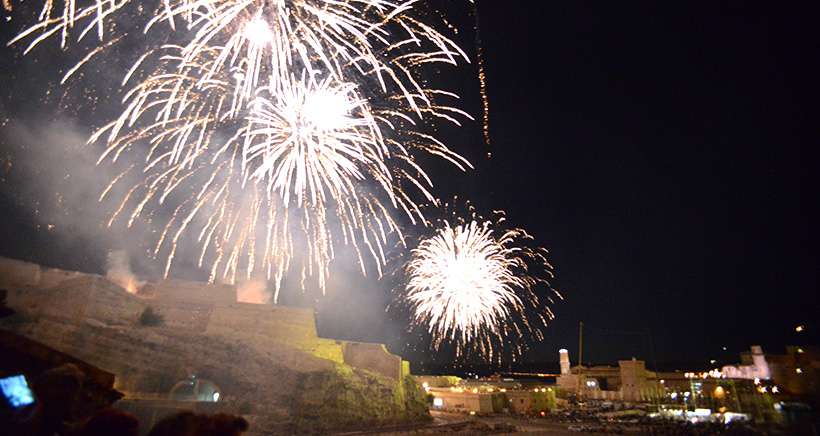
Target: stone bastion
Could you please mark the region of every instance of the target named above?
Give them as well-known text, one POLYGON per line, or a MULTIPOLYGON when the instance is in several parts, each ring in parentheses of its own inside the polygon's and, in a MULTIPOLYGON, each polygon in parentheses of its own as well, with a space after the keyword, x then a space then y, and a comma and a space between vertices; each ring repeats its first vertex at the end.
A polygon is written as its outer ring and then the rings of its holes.
POLYGON ((176 280, 164 280, 145 284, 136 295, 99 275, 49 268, 31 263, 0 257, 0 289, 7 290, 7 305, 17 313, 0 321, 0 327, 39 341, 84 360, 116 375, 115 387, 127 395, 120 405, 151 422, 179 408, 226 411, 246 415, 260 435, 284 432, 320 432, 338 428, 429 419, 421 393, 409 373, 409 364, 390 352, 382 344, 360 343, 318 337, 313 310, 308 309, 237 302, 236 286, 176 280), (219 401, 176 401, 171 392, 196 379, 207 380, 213 391, 219 391, 219 401), (155 325, 145 325, 139 321, 147 308, 163 320, 155 325))

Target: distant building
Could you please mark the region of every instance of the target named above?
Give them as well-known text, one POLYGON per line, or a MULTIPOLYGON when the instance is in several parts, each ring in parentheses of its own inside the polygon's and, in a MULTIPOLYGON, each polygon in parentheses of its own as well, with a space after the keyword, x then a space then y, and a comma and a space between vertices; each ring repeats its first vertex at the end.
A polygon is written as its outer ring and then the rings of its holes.
POLYGON ((786 346, 786 354, 765 354, 760 346, 752 346, 750 352, 745 352, 740 355, 741 364, 733 366, 724 366, 721 371, 721 377, 732 379, 761 380, 769 380, 773 386, 777 386, 780 392, 799 397, 820 396, 820 348, 812 346, 786 346))
POLYGON ((517 390, 498 389, 485 387, 481 389, 475 387, 471 388, 459 387, 452 387, 448 388, 426 388, 427 392, 433 396, 433 409, 438 410, 475 414, 512 413, 530 415, 546 413, 555 408, 556 404, 555 391, 551 387, 537 388, 526 390, 521 389, 517 390))
POLYGON ((559 355, 561 361, 562 373, 557 380, 558 386, 564 391, 571 392, 589 398, 606 400, 639 401, 650 401, 659 395, 659 390, 656 373, 646 370, 644 361, 634 359, 618 361, 618 367, 608 366, 594 366, 590 367, 576 366, 568 369, 569 361, 568 353, 562 349, 559 355))
POLYGON ((586 399, 634 402, 652 402, 667 408, 682 410, 708 409, 714 412, 736 412, 748 414, 757 420, 774 421, 781 419, 776 412, 775 403, 789 394, 816 392, 817 386, 818 362, 816 349, 789 347, 786 355, 764 355, 760 346, 752 346, 750 352, 741 354, 741 364, 703 372, 658 372, 647 370, 644 361, 635 359, 618 361, 618 366, 577 366, 565 369, 568 356, 563 349, 559 353, 563 372, 557 381, 560 389, 586 399))
POLYGON ((446 388, 458 386, 462 381, 461 377, 454 376, 438 375, 440 376, 432 375, 413 375, 414 378, 418 384, 424 388, 446 388))
POLYGON ((737 366, 724 366, 720 372, 727 378, 742 379, 747 379, 751 380, 758 379, 768 380, 771 376, 770 369, 762 350, 762 347, 754 344, 751 348, 751 354, 746 356, 751 356, 751 361, 737 366))
MULTIPOLYGON (((765 358, 768 363, 771 381, 786 393, 799 397, 820 397, 820 348, 813 346, 786 346, 786 354, 766 354, 765 358)), ((741 356, 741 361, 749 359, 745 354, 741 356)))
POLYGON ((568 350, 564 349, 559 349, 559 357, 561 373, 562 375, 566 375, 570 374, 571 366, 569 358, 568 350))
POLYGON ((439 410, 444 410, 454 412, 481 414, 491 414, 496 412, 493 407, 493 396, 500 394, 468 390, 457 388, 431 388, 427 390, 433 397, 433 408, 439 410))

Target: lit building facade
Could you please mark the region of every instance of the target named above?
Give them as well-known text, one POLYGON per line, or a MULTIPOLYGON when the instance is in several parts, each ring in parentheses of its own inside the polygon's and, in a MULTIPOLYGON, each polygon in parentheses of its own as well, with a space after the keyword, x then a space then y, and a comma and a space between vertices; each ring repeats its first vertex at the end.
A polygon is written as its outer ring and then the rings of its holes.
POLYGON ((557 385, 562 391, 570 392, 585 398, 607 400, 631 401, 632 402, 651 401, 660 395, 660 390, 655 373, 646 369, 644 361, 634 359, 618 361, 618 367, 612 366, 570 367, 568 352, 562 349, 559 353, 562 374, 557 378, 557 385))

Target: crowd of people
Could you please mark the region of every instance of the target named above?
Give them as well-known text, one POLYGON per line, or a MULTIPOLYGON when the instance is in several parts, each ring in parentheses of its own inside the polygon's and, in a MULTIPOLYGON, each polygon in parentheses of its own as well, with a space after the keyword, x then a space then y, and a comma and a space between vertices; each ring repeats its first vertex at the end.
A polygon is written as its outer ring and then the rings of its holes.
MULTIPOLYGON (((242 417, 224 414, 203 415, 185 411, 168 416, 157 423, 148 434, 148 436, 239 436, 248 430, 248 422, 242 417)), ((131 436, 138 436, 140 432, 140 422, 135 416, 115 409, 104 409, 97 413, 72 432, 68 433, 69 436, 110 436, 114 435, 131 436)))
MULTIPOLYGON (((80 423, 63 422, 55 424, 43 419, 25 422, 9 423, 4 424, 2 434, 34 436, 43 435, 82 436, 137 436, 141 434, 141 426, 137 416, 110 407, 99 411, 86 420, 80 423)), ((188 411, 182 411, 166 417, 155 424, 147 436, 241 436, 249 427, 248 422, 240 416, 219 413, 210 415, 198 414, 188 411)))
MULTIPOLYGON (((0 435, 45 436, 137 436, 145 433, 138 418, 130 413, 108 407, 99 408, 100 404, 88 391, 84 373, 74 364, 65 364, 46 371, 33 379, 31 403, 18 407, 9 407, 7 403, 0 412, 0 435)), ((208 415, 182 411, 166 417, 155 424, 149 432, 148 436, 239 436, 248 430, 249 424, 243 417, 220 413, 208 415)))

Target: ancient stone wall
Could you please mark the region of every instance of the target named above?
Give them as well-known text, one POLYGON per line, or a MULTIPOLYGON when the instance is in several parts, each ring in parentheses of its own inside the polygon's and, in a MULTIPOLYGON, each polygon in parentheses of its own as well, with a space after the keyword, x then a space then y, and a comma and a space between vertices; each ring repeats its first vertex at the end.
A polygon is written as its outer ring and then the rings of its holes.
POLYGON ((196 303, 226 305, 236 302, 236 291, 234 286, 230 285, 216 284, 172 279, 169 279, 149 284, 153 289, 153 293, 156 299, 163 302, 188 303, 196 303))
POLYGON ((59 289, 46 290, 42 289, 17 289, 9 291, 8 298, 8 303, 11 307, 25 311, 28 315, 39 316, 65 317, 80 320, 93 320, 98 322, 117 323, 132 322, 136 320, 144 307, 143 303, 137 298, 127 293, 123 289, 101 277, 92 275, 81 275, 75 278, 61 282, 59 289))
POLYGON ((41 269, 39 265, 22 261, 0 257, 0 288, 11 290, 22 288, 33 287, 37 286, 40 280, 40 271, 41 269))
POLYGON ((39 282, 37 284, 37 288, 46 289, 54 287, 65 281, 82 277, 94 276, 98 277, 100 276, 73 271, 69 271, 55 268, 42 268, 41 270, 39 282))
POLYGON ((0 288, 11 290, 26 289, 47 289, 58 285, 68 280, 86 277, 100 277, 99 275, 45 267, 37 264, 8 258, 0 257, 0 288))
POLYGON ((182 331, 202 333, 206 331, 210 322, 211 315, 214 309, 212 304, 192 302, 193 303, 170 303, 166 301, 158 300, 145 300, 147 304, 162 316, 163 324, 169 327, 182 331))
POLYGON ((402 359, 398 356, 389 353, 383 344, 364 343, 354 342, 343 342, 342 346, 344 361, 346 364, 373 372, 394 380, 401 380, 402 376, 402 359))
MULTIPOLYGON (((277 306, 237 303, 234 287, 191 282, 165 281, 148 285, 146 291, 134 296, 105 278, 95 275, 43 269, 37 265, 0 259, 0 283, 8 283, 8 305, 19 313, 0 320, 0 327, 37 340, 116 375, 115 388, 125 393, 128 399, 166 399, 174 385, 194 375, 214 381, 221 389, 220 410, 252 417, 257 434, 316 433, 370 423, 403 422, 428 418, 423 397, 411 395, 418 389, 405 387, 402 375, 402 361, 380 345, 351 343, 318 337, 312 310, 277 306), (148 307, 154 308, 165 320, 157 325, 139 323, 140 315, 148 307)), ((145 410, 157 410, 154 404, 145 410)))
POLYGON ((140 296, 130 295, 117 285, 98 275, 42 267, 35 264, 0 257, 0 288, 9 288, 9 305, 24 308, 28 313, 40 316, 66 317, 93 323, 132 323, 137 321, 142 310, 150 306, 162 316, 164 326, 181 332, 202 334, 237 341, 259 349, 265 349, 275 343, 295 348, 315 356, 367 370, 397 381, 401 380, 404 374, 401 357, 389 353, 383 345, 340 341, 318 337, 313 310, 309 309, 241 303, 236 302, 236 286, 169 279, 147 284, 140 291, 140 296), (42 294, 52 288, 57 292, 42 294))
POLYGON ((293 347, 317 356, 339 363, 343 362, 341 345, 334 340, 319 338, 316 332, 314 313, 309 309, 291 308, 279 306, 234 303, 229 305, 214 307, 205 334, 229 338, 262 347, 272 342, 293 347))

